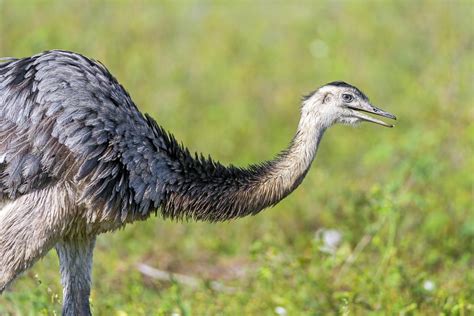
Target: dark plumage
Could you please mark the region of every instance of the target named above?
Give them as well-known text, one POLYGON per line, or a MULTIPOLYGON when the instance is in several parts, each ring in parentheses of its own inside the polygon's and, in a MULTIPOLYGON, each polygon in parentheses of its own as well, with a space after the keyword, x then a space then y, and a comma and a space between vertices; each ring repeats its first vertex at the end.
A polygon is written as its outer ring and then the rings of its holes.
POLYGON ((358 96, 365 100, 366 100, 370 99, 358 88, 354 86, 343 81, 335 81, 327 84, 325 85, 327 86, 331 86, 348 88, 353 90, 358 96))
MULTIPOLYGON (((338 87, 347 88, 351 90, 361 98, 365 100, 369 100, 369 99, 361 90, 354 86, 343 81, 336 81, 328 83, 324 86, 331 86, 338 87)), ((304 101, 310 98, 314 93, 318 91, 318 89, 316 89, 308 94, 303 96, 302 100, 304 101)))

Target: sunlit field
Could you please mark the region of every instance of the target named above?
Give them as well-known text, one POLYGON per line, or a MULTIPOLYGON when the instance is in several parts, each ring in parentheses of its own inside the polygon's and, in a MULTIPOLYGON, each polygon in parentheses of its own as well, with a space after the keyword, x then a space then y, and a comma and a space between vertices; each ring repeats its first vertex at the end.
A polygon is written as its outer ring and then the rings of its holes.
MULTIPOLYGON (((157 216, 98 237, 94 261, 91 303, 94 315, 436 315, 474 315, 474 58, 474 1, 305 1, 292 4, 288 1, 231 2, 195 1, 162 2, 156 1, 0 1, 0 56, 24 57, 55 48, 75 51, 101 61, 123 84, 141 110, 148 113, 193 151, 209 154, 224 164, 243 166, 271 158, 289 143, 298 124, 301 96, 330 81, 343 80, 356 85, 370 97, 372 102, 399 117, 393 130, 368 123, 356 128, 335 126, 326 133, 313 166, 301 186, 278 205, 253 217, 222 223, 173 222, 157 216), (157 279, 139 270, 142 264, 159 270, 191 277, 194 283, 157 279)), ((0 297, 0 315, 60 315, 62 295, 56 252, 52 251, 23 275, 0 297)))

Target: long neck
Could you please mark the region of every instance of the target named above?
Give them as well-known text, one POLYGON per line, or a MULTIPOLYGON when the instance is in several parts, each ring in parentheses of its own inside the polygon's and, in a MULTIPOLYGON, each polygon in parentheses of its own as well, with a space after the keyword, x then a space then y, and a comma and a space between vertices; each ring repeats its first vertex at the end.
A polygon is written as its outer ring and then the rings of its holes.
POLYGON ((191 218, 196 220, 219 221, 256 214, 265 208, 276 204, 294 190, 302 181, 312 163, 317 151, 318 146, 326 128, 325 124, 312 116, 303 113, 299 123, 297 132, 287 149, 283 151, 273 160, 269 161, 243 169, 232 166, 225 167, 209 159, 196 158, 189 162, 189 155, 183 155, 182 165, 184 170, 180 170, 180 180, 166 189, 168 193, 162 206, 162 212, 165 217, 182 218, 191 218))

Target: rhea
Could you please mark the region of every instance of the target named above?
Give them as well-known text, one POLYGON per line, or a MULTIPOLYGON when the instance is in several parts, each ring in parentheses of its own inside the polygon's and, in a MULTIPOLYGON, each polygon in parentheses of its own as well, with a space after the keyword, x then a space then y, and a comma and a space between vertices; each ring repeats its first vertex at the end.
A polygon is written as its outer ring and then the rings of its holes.
POLYGON ((242 168, 224 165, 203 155, 192 154, 148 115, 140 112, 126 91, 102 64, 76 53, 54 50, 26 58, 5 60, 0 65, 0 294, 21 273, 27 269, 54 247, 59 257, 63 296, 63 315, 89 315, 92 258, 95 239, 98 234, 114 230, 134 221, 146 219, 153 213, 172 219, 187 219, 216 222, 255 214, 281 201, 301 183, 312 163, 325 130, 336 123, 351 124, 366 121, 389 127, 393 126, 366 114, 370 113, 395 120, 395 116, 373 106, 365 94, 352 85, 340 81, 326 84, 302 99, 301 116, 296 133, 288 146, 272 160, 242 168))

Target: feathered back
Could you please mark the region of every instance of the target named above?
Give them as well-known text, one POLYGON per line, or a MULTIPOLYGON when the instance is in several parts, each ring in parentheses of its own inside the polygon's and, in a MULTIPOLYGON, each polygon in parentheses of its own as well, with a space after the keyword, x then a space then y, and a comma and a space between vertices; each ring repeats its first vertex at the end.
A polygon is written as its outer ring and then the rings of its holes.
POLYGON ((28 58, 13 60, 0 64, 0 199, 10 199, 59 181, 70 181, 78 185, 81 201, 115 214, 109 214, 124 220, 129 214, 146 215, 151 207, 159 207, 163 194, 163 187, 169 174, 170 161, 168 155, 175 145, 172 140, 152 119, 141 114, 124 89, 102 65, 78 54, 61 51, 50 51, 28 58))

